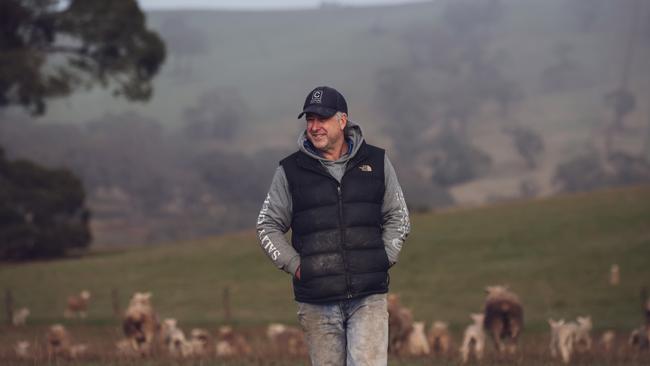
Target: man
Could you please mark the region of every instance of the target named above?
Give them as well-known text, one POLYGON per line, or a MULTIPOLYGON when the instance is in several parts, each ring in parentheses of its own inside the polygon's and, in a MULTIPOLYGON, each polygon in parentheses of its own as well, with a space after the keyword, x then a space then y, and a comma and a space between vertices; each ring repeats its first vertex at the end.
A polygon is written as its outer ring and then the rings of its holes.
POLYGON ((410 230, 408 211, 394 170, 383 150, 365 142, 360 127, 348 119, 347 103, 338 90, 321 85, 310 92, 298 117, 306 116, 306 128, 298 138, 299 151, 282 160, 274 175, 271 186, 258 218, 257 229, 261 246, 277 267, 293 275, 293 288, 298 307, 298 319, 306 335, 312 365, 387 365, 388 317, 386 297, 389 282, 388 269, 397 262, 402 245, 410 230), (291 227, 292 243, 288 243, 284 235, 291 227))

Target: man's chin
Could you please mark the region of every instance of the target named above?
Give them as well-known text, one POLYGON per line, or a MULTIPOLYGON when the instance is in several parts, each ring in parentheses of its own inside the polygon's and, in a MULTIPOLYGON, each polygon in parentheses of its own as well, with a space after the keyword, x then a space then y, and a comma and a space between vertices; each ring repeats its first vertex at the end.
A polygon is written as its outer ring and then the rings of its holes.
POLYGON ((321 151, 327 147, 327 144, 325 143, 319 143, 313 140, 310 140, 312 145, 317 150, 321 151))

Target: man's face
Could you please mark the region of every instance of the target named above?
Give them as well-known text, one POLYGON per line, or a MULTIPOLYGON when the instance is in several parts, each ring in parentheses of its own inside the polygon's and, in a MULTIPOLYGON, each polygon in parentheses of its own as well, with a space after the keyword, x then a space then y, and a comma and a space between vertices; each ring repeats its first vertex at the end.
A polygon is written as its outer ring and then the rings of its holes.
POLYGON ((336 146, 340 146, 338 143, 343 141, 344 137, 344 128, 347 121, 344 114, 340 117, 336 114, 328 118, 311 113, 306 113, 306 131, 307 137, 316 149, 323 151, 330 151, 336 148, 336 146))

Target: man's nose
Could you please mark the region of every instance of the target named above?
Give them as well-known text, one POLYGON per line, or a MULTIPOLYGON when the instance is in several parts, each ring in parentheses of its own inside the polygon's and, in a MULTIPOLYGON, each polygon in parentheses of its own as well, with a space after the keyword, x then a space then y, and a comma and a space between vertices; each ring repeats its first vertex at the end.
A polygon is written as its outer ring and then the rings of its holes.
POLYGON ((320 128, 322 124, 320 121, 316 120, 309 122, 308 126, 309 130, 315 131, 319 129, 321 129, 320 128))

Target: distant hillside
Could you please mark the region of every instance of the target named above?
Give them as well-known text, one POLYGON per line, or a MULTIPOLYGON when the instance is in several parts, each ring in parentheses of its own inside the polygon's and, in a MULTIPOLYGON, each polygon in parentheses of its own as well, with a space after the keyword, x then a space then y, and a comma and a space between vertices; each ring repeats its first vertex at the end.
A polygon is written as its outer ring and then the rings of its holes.
POLYGON ((50 104, 44 123, 26 124, 8 113, 0 116, 0 142, 10 157, 26 157, 50 165, 67 165, 82 177, 89 193, 96 243, 103 244, 154 242, 195 237, 250 227, 279 158, 295 149, 295 140, 304 123, 295 119, 306 92, 316 85, 329 84, 341 90, 349 101, 351 119, 360 123, 369 142, 385 147, 397 170, 408 202, 415 211, 453 205, 470 206, 523 197, 546 197, 559 193, 650 181, 650 47, 647 43, 650 21, 641 15, 650 12, 650 3, 634 0, 499 0, 489 1, 443 0, 391 6, 357 7, 331 6, 309 10, 258 12, 236 11, 160 11, 148 13, 148 22, 166 41, 169 58, 155 81, 155 95, 148 104, 129 104, 98 89, 50 104), (616 109, 625 112, 616 124, 616 109))
MULTIPOLYGON (((413 216, 412 233, 405 245, 399 262, 391 271, 391 291, 402 295, 403 302, 414 310, 415 318, 428 321, 436 319, 450 321, 456 331, 469 322, 468 313, 480 310, 485 285, 507 283, 520 295, 525 306, 526 332, 546 331, 546 317, 570 318, 583 314, 592 315, 596 330, 611 328, 626 332, 641 323, 639 296, 640 287, 650 285, 650 225, 650 186, 643 186, 556 197, 549 199, 507 203, 468 210, 453 210, 413 216), (615 288, 608 284, 608 273, 612 263, 620 266, 621 284, 615 288)), ((156 247, 142 247, 125 251, 95 252, 85 258, 15 265, 6 263, 0 269, 0 288, 12 290, 16 307, 28 306, 31 310, 30 324, 44 324, 60 321, 67 295, 86 289, 93 293, 88 323, 97 325, 112 324, 111 289, 118 289, 121 306, 125 306, 128 298, 134 291, 152 291, 154 304, 161 317, 176 317, 185 326, 200 324, 211 328, 223 321, 222 293, 229 287, 234 321, 241 325, 262 325, 270 321, 296 322, 289 276, 275 269, 259 247, 253 232, 247 232, 203 240, 156 247)))

